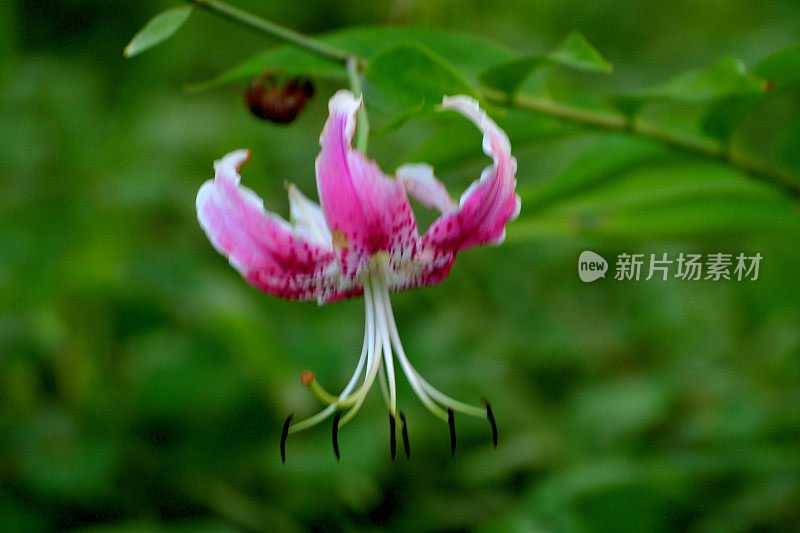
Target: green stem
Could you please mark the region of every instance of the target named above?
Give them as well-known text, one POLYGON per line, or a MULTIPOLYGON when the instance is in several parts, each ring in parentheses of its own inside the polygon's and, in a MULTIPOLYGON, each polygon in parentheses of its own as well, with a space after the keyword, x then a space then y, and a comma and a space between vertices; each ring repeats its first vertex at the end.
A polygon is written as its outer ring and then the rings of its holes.
POLYGON ((343 64, 346 63, 351 54, 346 51, 327 44, 323 42, 272 22, 218 0, 186 0, 194 5, 207 10, 251 29, 259 33, 269 35, 293 44, 321 56, 343 64))
MULTIPOLYGON (((573 123, 614 131, 620 131, 659 142, 678 149, 708 158, 717 159, 780 188, 792 196, 800 197, 800 187, 797 176, 749 154, 734 151, 729 144, 710 139, 699 138, 664 129, 657 124, 611 111, 585 109, 538 96, 527 94, 518 94, 513 97, 504 92, 482 87, 481 94, 486 100, 499 105, 535 112, 573 123)), ((263 34, 276 37, 318 55, 340 63, 347 67, 351 88, 356 95, 361 94, 361 72, 365 65, 365 60, 346 51, 256 16, 219 0, 186 0, 193 4, 263 34)), ((358 129, 356 139, 356 149, 366 152, 369 125, 366 112, 363 105, 358 116, 358 129)))
POLYGON ((548 98, 521 93, 511 97, 506 93, 492 89, 482 88, 482 95, 485 99, 498 105, 536 112, 566 121, 607 130, 626 132, 639 137, 650 139, 687 152, 722 161, 782 189, 793 197, 800 197, 800 186, 795 175, 780 169, 748 154, 732 150, 731 145, 713 139, 689 136, 678 132, 666 130, 655 123, 611 111, 586 109, 555 101, 548 98))
MULTIPOLYGON (((362 105, 357 116, 357 128, 355 146, 362 153, 366 154, 368 141, 369 129, 369 123, 366 108, 362 100, 362 105)), ((346 63, 348 75, 352 92, 357 97, 363 95, 361 75, 359 67, 359 59, 352 55, 346 63)))

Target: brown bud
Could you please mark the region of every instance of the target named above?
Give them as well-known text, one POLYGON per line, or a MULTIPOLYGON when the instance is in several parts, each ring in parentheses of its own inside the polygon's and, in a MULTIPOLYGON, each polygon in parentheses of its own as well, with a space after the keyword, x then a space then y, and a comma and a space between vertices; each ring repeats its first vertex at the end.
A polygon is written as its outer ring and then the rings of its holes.
POLYGON ((308 101, 314 95, 314 87, 308 79, 295 78, 280 83, 272 73, 266 72, 252 81, 245 94, 246 104, 252 114, 262 119, 281 124, 286 124, 292 122, 304 108, 308 101))
POLYGON ((308 386, 315 381, 315 372, 308 370, 306 370, 301 373, 300 379, 302 384, 308 386))

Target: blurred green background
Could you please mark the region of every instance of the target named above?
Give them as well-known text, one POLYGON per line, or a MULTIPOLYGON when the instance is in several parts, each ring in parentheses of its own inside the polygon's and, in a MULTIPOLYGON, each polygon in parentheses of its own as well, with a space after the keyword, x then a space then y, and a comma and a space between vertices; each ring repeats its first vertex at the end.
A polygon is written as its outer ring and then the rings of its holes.
MULTIPOLYGON (((156 1, 54 0, 0 3, 0 433, 0 528, 4 531, 339 531, 388 529, 408 531, 786 531, 800 529, 800 295, 798 243, 765 231, 692 240, 627 240, 544 235, 464 252, 442 285, 393 296, 398 325, 410 359, 430 382, 448 394, 472 402, 489 397, 499 423, 500 446, 493 450, 486 421, 458 417, 459 449, 451 459, 447 427, 425 411, 401 378, 399 402, 409 421, 412 457, 390 462, 385 408, 376 389, 357 418, 340 432, 341 463, 333 458, 328 424, 290 437, 283 467, 277 446, 283 419, 290 411, 305 417, 319 407, 297 378, 307 368, 330 390, 343 386, 355 364, 364 329, 361 299, 326 305, 282 301, 256 292, 214 251, 196 222, 194 198, 201 183, 212 176, 212 161, 231 150, 248 146, 254 152, 242 175, 271 209, 288 215, 284 181, 315 197, 314 163, 328 98, 338 86, 320 82, 310 107, 289 127, 259 122, 243 106, 241 84, 193 97, 182 93, 183 84, 208 78, 274 43, 204 13, 197 13, 171 41, 130 61, 122 58, 123 46, 151 16, 175 3, 156 1), (761 252, 760 279, 754 282, 579 282, 576 256, 586 248, 600 253, 761 252)), ((303 32, 315 33, 362 24, 409 24, 474 32, 528 53, 549 49, 571 30, 581 31, 615 66, 615 76, 599 80, 605 87, 636 88, 735 53, 749 64, 797 41, 800 9, 796 1, 512 1, 504 2, 402 0, 297 2, 238 0, 236 4, 303 32)), ((578 130, 515 144, 521 189, 551 182, 604 136, 578 130)), ((370 141, 370 152, 388 172, 431 133, 424 121, 370 141)), ((437 172, 455 195, 477 177, 486 159, 437 165, 437 172)))

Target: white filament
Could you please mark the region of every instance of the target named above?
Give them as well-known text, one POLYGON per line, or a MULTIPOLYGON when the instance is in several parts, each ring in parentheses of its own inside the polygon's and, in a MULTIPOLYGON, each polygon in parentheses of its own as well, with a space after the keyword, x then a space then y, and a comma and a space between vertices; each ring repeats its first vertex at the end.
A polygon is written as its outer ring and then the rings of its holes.
POLYGON ((365 335, 360 356, 354 373, 335 401, 313 416, 290 427, 289 432, 293 433, 305 429, 325 420, 342 407, 351 408, 339 421, 340 427, 349 421, 360 409, 378 374, 384 398, 392 415, 396 414, 397 400, 393 352, 397 355, 397 359, 412 389, 426 408, 442 420, 448 421, 448 414, 441 406, 476 417, 487 417, 485 409, 458 401, 442 393, 421 377, 407 357, 401 342, 390 302, 388 282, 388 264, 384 259, 364 282, 365 318, 365 335), (353 391, 362 373, 364 377, 363 383, 357 390, 353 391))

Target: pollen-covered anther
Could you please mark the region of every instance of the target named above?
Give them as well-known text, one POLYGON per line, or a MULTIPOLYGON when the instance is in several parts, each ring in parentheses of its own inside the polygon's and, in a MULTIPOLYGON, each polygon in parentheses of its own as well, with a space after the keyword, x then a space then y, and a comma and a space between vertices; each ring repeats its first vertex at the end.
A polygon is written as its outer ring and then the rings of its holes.
POLYGON ((342 231, 338 230, 333 230, 331 233, 332 239, 332 243, 338 248, 345 250, 349 247, 349 241, 346 235, 342 231))
POLYGON ((456 447, 456 436, 454 418, 454 412, 452 408, 448 408, 447 413, 450 436, 451 446, 451 455, 454 456, 456 447))
POLYGON ((306 370, 301 373, 300 381, 303 385, 309 388, 318 399, 324 403, 331 404, 337 403, 337 398, 324 389, 318 382, 313 371, 306 370))
POLYGON ((288 435, 290 425, 294 415, 292 412, 286 419, 283 426, 281 435, 280 444, 280 448, 282 463, 286 464, 285 463, 285 445, 288 435))
POLYGON ((498 432, 496 423, 491 406, 486 398, 481 398, 482 403, 484 403, 486 410, 486 415, 491 427, 492 433, 492 439, 494 448, 497 448, 498 442, 498 432))
POLYGON ((400 418, 401 422, 401 428, 402 438, 406 456, 407 459, 410 458, 410 447, 408 434, 406 420, 404 415, 402 411, 399 411, 398 414, 400 418))
POLYGON ((333 418, 332 431, 332 440, 333 450, 336 457, 337 461, 340 459, 340 455, 338 443, 338 430, 341 413, 337 411, 333 418))
POLYGON ((310 386, 315 380, 315 372, 308 370, 306 370, 301 373, 300 380, 302 384, 306 386, 310 386))

